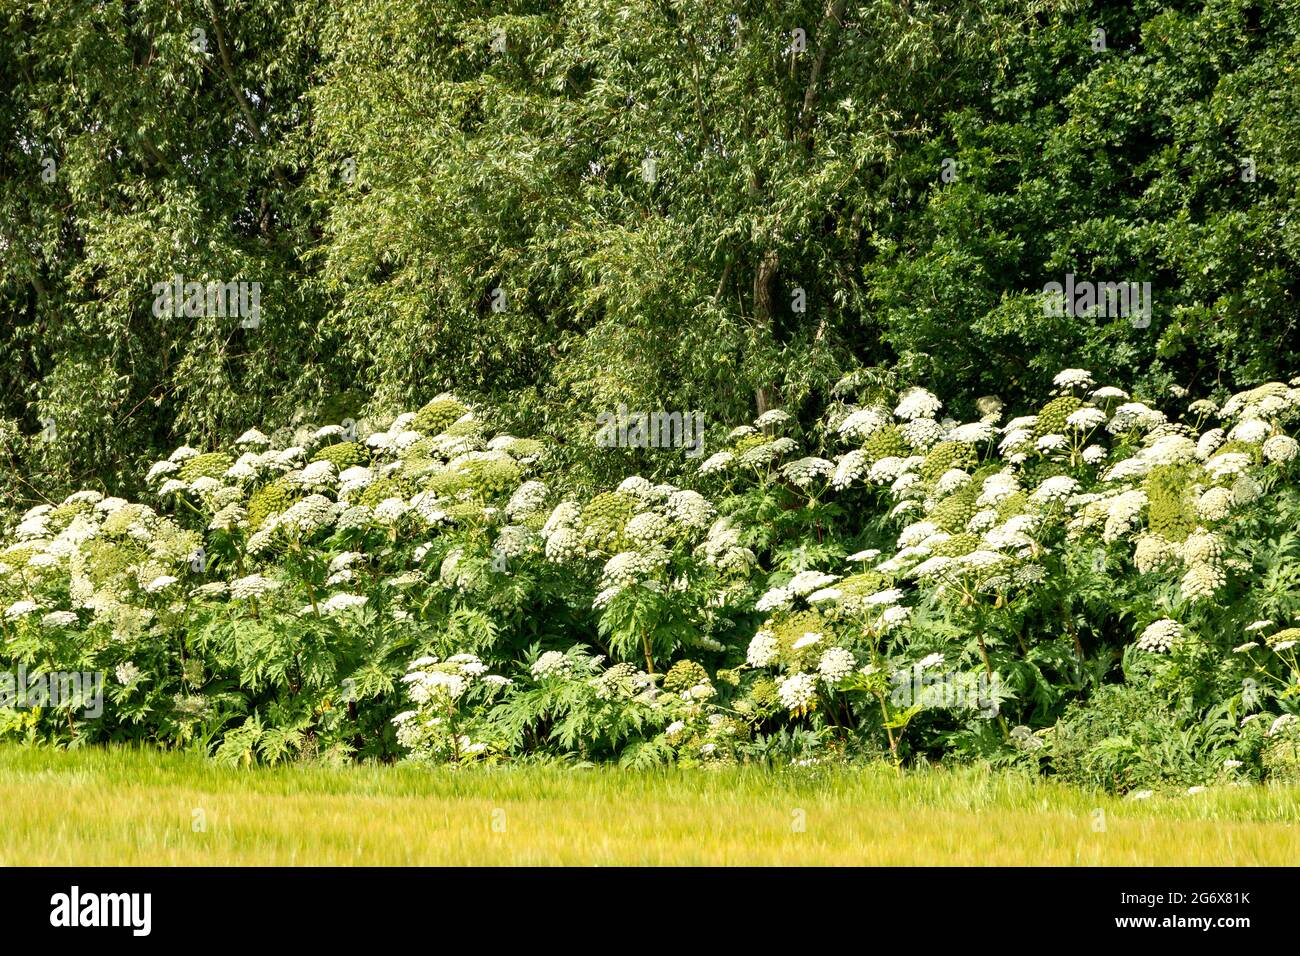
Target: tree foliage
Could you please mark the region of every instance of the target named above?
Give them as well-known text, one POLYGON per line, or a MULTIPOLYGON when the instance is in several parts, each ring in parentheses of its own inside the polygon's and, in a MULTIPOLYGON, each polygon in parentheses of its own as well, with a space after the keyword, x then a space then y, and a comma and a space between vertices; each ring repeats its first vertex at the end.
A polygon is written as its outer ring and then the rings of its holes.
POLYGON ((1025 384, 1072 364, 1155 388, 1243 386, 1288 373, 1294 357, 1298 143, 1295 66, 1300 26, 1296 5, 1237 0, 1174 2, 795 0, 774 4, 709 0, 509 2, 374 0, 186 0, 119 4, 0 2, 0 216, 1 486, 10 504, 90 483, 125 492, 150 453, 182 441, 211 448, 249 427, 418 404, 445 388, 488 401, 521 429, 557 438, 577 480, 607 481, 630 469, 671 474, 680 461, 641 452, 595 456, 584 438, 598 412, 616 407, 704 411, 713 437, 775 405, 813 422, 826 388, 856 364, 888 365, 952 394, 1023 400, 1025 384), (1151 281, 1155 306, 1149 327, 1115 319, 1044 315, 1039 290, 1069 273, 1099 281, 1151 281), (256 329, 218 316, 156 317, 152 287, 179 275, 191 281, 258 281, 264 313, 256 329))

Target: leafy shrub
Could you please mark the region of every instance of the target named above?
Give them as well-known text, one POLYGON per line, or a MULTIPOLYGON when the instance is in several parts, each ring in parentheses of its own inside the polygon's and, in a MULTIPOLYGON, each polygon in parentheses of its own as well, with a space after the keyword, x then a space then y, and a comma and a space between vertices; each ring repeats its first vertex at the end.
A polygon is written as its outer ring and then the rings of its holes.
POLYGON ((1025 759, 1079 783, 1124 789, 1294 775, 1300 596, 1300 447, 1287 432, 1300 411, 1300 387, 1278 383, 1187 406, 1183 420, 1068 368, 1039 413, 1009 417, 987 401, 977 421, 940 420, 941 400, 919 387, 889 390, 889 372, 846 377, 807 440, 791 416, 770 410, 697 465, 697 490, 631 476, 614 488, 587 493, 550 468, 547 442, 490 433, 480 412, 451 397, 364 427, 356 443, 338 441, 340 425, 243 436, 240 455, 183 448, 148 469, 157 507, 85 491, 27 510, 0 545, 0 598, 6 662, 33 670, 104 670, 112 675, 104 716, 90 720, 75 703, 5 716, 3 731, 48 740, 140 740, 202 748, 229 762, 400 757, 441 762, 567 757, 635 765, 889 755, 889 759, 1025 759))
POLYGON ((1141 788, 1188 787, 1231 776, 1224 765, 1246 765, 1236 723, 1223 714, 1208 715, 1189 708, 1174 710, 1158 694, 1131 684, 1101 686, 1088 700, 1072 703, 1049 736, 1049 758, 1055 771, 1068 781, 1085 786, 1121 790, 1141 788))

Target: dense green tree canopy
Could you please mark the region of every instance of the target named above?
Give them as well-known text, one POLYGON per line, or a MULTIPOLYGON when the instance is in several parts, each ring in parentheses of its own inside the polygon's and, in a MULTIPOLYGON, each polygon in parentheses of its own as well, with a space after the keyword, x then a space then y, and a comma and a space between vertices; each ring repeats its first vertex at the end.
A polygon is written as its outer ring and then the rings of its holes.
POLYGON ((1295 359, 1300 9, 1294 2, 849 2, 724 3, 719 0, 476 2, 233 0, 114 3, 2 1, 0 13, 0 347, 0 485, 10 504, 92 481, 117 490, 148 454, 182 440, 208 448, 251 425, 284 423, 303 410, 423 401, 445 388, 488 397, 531 430, 565 439, 580 470, 612 467, 581 452, 598 413, 614 406, 702 411, 721 430, 773 405, 814 420, 828 384, 853 365, 886 365, 955 394, 997 394, 1015 405, 1025 382, 1070 364, 1160 387, 1244 386, 1291 371, 1295 359), (1153 283, 1152 321, 1045 315, 1040 289, 1070 273, 1097 281, 1153 283), (177 276, 193 282, 259 282, 262 320, 253 328, 224 316, 155 316, 153 287, 177 276))

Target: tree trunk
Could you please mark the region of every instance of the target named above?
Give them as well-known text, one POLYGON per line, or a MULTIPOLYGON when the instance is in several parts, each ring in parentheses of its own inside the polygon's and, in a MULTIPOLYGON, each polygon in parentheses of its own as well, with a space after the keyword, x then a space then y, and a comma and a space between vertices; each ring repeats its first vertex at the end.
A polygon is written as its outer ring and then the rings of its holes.
MULTIPOLYGON (((774 304, 773 300, 775 280, 780 261, 779 254, 774 250, 768 249, 761 257, 755 276, 753 288, 753 312, 755 324, 772 332, 774 304)), ((769 385, 762 385, 755 390, 756 415, 761 415, 780 402, 775 388, 769 385)))

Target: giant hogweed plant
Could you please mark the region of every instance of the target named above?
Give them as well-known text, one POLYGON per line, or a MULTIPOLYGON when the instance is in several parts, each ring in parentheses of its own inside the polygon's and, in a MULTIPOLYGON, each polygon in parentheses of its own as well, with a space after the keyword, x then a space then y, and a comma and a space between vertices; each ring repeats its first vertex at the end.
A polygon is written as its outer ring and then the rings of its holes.
POLYGON ((611 490, 575 494, 548 466, 546 442, 489 433, 480 414, 448 394, 391 419, 243 434, 230 449, 181 448, 149 469, 152 505, 84 492, 31 508, 7 534, 0 556, 4 658, 31 671, 103 670, 112 674, 105 715, 89 721, 72 707, 0 711, 3 732, 53 741, 141 740, 202 748, 229 762, 405 756, 439 762, 564 757, 639 765, 864 753, 908 759, 971 756, 1028 763, 1121 787, 1222 774, 1242 777, 1294 773, 1297 702, 1297 443, 1289 433, 1300 409, 1297 384, 1270 383, 1215 401, 1135 397, 1070 368, 1035 414, 1008 415, 995 398, 978 399, 972 422, 945 418, 939 397, 872 369, 846 377, 833 391, 824 417, 804 430, 786 411, 768 411, 700 463, 694 489, 630 477, 611 490), (1187 738, 1187 746, 1150 746, 1132 738, 1132 712, 1187 738))

